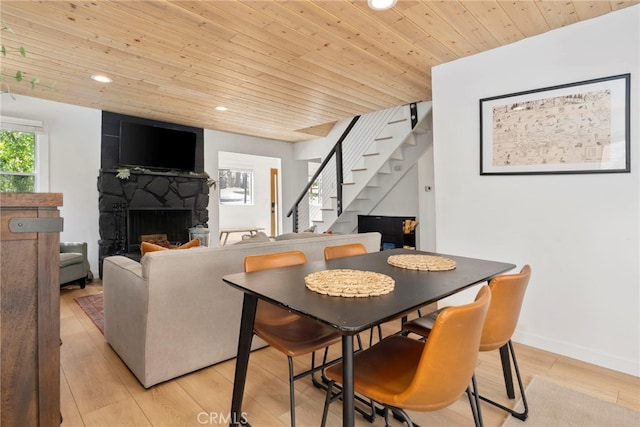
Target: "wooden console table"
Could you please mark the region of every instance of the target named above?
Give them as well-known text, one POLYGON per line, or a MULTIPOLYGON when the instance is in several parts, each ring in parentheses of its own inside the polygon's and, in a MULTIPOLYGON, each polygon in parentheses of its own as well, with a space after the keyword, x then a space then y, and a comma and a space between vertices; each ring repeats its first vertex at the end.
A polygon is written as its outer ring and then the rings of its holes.
POLYGON ((34 193, 0 193, 0 328, 2 332, 1 348, 0 387, 1 402, 0 413, 0 426, 59 426, 61 421, 60 404, 60 347, 59 232, 63 229, 58 207, 62 205, 62 194, 34 193))
POLYGON ((241 227, 239 228, 232 228, 220 229, 219 234, 219 238, 222 242, 222 245, 226 245, 227 240, 229 236, 229 234, 234 233, 248 233, 252 235, 265 229, 262 227, 241 227))

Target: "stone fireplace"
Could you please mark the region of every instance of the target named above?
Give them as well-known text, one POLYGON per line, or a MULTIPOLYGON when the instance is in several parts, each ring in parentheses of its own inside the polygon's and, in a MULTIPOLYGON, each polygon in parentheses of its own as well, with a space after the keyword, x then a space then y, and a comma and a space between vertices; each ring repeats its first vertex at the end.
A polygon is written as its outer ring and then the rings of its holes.
POLYGON ((185 243, 188 239, 188 228, 200 225, 207 227, 208 217, 209 190, 208 183, 209 175, 204 172, 204 129, 102 111, 101 167, 98 178, 99 206, 99 273, 102 278, 102 260, 108 255, 121 254, 136 259, 140 258, 139 239, 140 234, 167 234, 168 240, 173 243, 185 243), (122 121, 196 133, 195 162, 193 171, 161 171, 132 167, 128 168, 129 174, 117 175, 121 168, 120 157, 120 138, 122 121))
POLYGON ((105 256, 119 254, 139 258, 140 234, 167 234, 167 239, 172 243, 179 244, 188 241, 188 229, 200 225, 207 227, 208 218, 209 188, 207 183, 208 175, 191 173, 180 174, 131 170, 128 178, 118 178, 116 169, 101 169, 98 179, 99 205, 99 273, 102 278, 102 261, 105 256))

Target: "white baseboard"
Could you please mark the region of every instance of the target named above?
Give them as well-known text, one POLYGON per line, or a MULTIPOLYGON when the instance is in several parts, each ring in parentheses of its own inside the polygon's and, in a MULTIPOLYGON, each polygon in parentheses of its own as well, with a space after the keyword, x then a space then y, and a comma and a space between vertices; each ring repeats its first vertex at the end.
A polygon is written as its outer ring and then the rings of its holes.
POLYGON ((551 352, 613 370, 637 377, 640 377, 640 361, 622 358, 616 355, 602 352, 594 349, 573 345, 570 343, 553 340, 543 337, 525 333, 516 332, 513 337, 512 341, 551 352))

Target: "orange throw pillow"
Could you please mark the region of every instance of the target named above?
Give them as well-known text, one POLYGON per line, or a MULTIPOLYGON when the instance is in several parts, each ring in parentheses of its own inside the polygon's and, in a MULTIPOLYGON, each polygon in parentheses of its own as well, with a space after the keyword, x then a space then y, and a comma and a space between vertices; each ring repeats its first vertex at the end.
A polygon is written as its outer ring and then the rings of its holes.
MULTIPOLYGON (((170 250, 168 248, 148 242, 141 242, 141 253, 144 257, 144 255, 149 252, 157 251, 170 250)), ((187 249, 192 247, 196 247, 200 246, 200 240, 196 238, 176 248, 171 249, 187 249)))
POLYGON ((142 242, 141 245, 141 254, 144 255, 149 252, 159 251, 164 250, 168 250, 168 248, 148 242, 142 242))
POLYGON ((200 240, 197 238, 194 239, 184 244, 183 244, 176 249, 186 249, 200 246, 200 240))

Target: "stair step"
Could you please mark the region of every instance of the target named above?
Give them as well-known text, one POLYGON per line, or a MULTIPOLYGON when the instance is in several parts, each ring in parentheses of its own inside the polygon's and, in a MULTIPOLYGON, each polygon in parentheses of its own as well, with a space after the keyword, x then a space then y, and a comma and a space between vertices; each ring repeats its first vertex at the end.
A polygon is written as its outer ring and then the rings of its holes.
POLYGON ((387 175, 392 173, 392 169, 390 163, 388 162, 384 162, 386 163, 382 165, 377 172, 378 174, 387 175))
POLYGON ((418 144, 414 135, 410 135, 404 142, 403 145, 407 145, 414 146, 418 144))
POLYGON ((389 158, 390 160, 399 161, 403 161, 405 158, 403 153, 401 149, 399 149, 392 153, 389 158))
POLYGON ((387 122, 387 124, 393 124, 398 123, 405 122, 409 119, 405 118, 397 118, 399 119, 392 120, 387 122))
POLYGON ((384 137, 379 137, 374 139, 375 142, 377 142, 381 141, 390 140, 394 138, 393 136, 386 136, 384 137))

